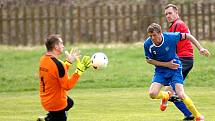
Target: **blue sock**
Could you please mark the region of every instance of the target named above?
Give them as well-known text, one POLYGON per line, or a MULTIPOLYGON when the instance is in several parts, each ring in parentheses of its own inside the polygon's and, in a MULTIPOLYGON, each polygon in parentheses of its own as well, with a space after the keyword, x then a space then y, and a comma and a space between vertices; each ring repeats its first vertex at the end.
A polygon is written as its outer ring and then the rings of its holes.
POLYGON ((175 106, 183 113, 185 117, 191 116, 192 114, 183 102, 174 102, 175 106))
MULTIPOLYGON (((178 109, 183 113, 185 117, 191 116, 192 114, 184 103, 185 102, 181 102, 175 101, 177 102, 173 102, 178 109)), ((175 91, 175 84, 171 83, 171 85, 174 91, 175 91)))

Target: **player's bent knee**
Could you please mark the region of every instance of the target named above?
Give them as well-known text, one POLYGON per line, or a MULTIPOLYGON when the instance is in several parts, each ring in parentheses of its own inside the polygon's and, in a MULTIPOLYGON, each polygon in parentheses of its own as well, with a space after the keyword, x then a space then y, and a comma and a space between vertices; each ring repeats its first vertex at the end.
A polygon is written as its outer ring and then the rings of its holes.
POLYGON ((155 99, 157 95, 157 93, 153 92, 149 92, 149 94, 150 98, 155 99))

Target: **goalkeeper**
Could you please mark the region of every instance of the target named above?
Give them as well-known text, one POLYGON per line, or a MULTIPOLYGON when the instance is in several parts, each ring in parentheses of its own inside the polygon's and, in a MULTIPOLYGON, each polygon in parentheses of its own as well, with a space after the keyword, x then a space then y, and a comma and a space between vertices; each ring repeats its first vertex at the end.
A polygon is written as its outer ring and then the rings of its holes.
POLYGON ((66 61, 64 62, 58 59, 58 56, 62 54, 64 50, 64 46, 62 38, 58 35, 53 34, 55 35, 49 35, 46 40, 45 44, 47 51, 41 58, 40 61, 39 73, 40 81, 40 97, 41 103, 43 107, 48 113, 46 117, 39 117, 37 121, 67 121, 67 116, 66 114, 69 109, 73 106, 73 99, 68 96, 67 91, 74 87, 80 77, 85 70, 91 66, 91 61, 89 56, 84 56, 82 60, 80 62, 79 56, 80 58, 79 50, 77 49, 72 49, 69 54, 69 52, 65 52, 66 56, 66 61), (74 73, 70 76, 68 72, 70 66, 76 59, 77 61, 77 68, 74 73))

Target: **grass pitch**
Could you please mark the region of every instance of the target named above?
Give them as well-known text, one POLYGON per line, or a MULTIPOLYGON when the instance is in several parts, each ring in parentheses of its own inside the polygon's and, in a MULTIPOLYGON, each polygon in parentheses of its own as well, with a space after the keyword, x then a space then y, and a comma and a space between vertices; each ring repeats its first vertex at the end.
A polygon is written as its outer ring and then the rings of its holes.
MULTIPOLYGON (((149 98, 147 92, 147 88, 109 88, 107 89, 73 89, 69 94, 74 100, 75 104, 73 108, 68 112, 68 121, 180 121, 183 119, 183 115, 176 108, 172 103, 169 103, 169 106, 165 112, 161 112, 159 109, 160 100, 153 100, 149 98)), ((38 92, 34 91, 29 91, 25 92, 14 92, 0 93, 0 121, 35 121, 38 116, 46 113, 42 108, 39 101, 38 92)), ((214 106, 215 104, 213 95, 215 95, 215 92, 213 88, 197 87, 199 88, 191 87, 186 89, 187 93, 193 100, 195 104, 201 113, 205 115, 206 121, 214 121, 215 117, 215 110, 214 106)))

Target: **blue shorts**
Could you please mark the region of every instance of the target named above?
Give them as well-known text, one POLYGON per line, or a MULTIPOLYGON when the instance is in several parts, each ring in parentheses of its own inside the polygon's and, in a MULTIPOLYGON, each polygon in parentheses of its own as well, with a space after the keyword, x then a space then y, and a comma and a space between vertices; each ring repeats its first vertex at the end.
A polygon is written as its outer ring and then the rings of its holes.
POLYGON ((152 83, 155 82, 162 84, 162 85, 167 86, 171 85, 175 91, 175 84, 178 83, 183 84, 184 81, 182 73, 182 69, 180 67, 180 69, 168 71, 160 72, 155 72, 155 74, 152 80, 152 83))

